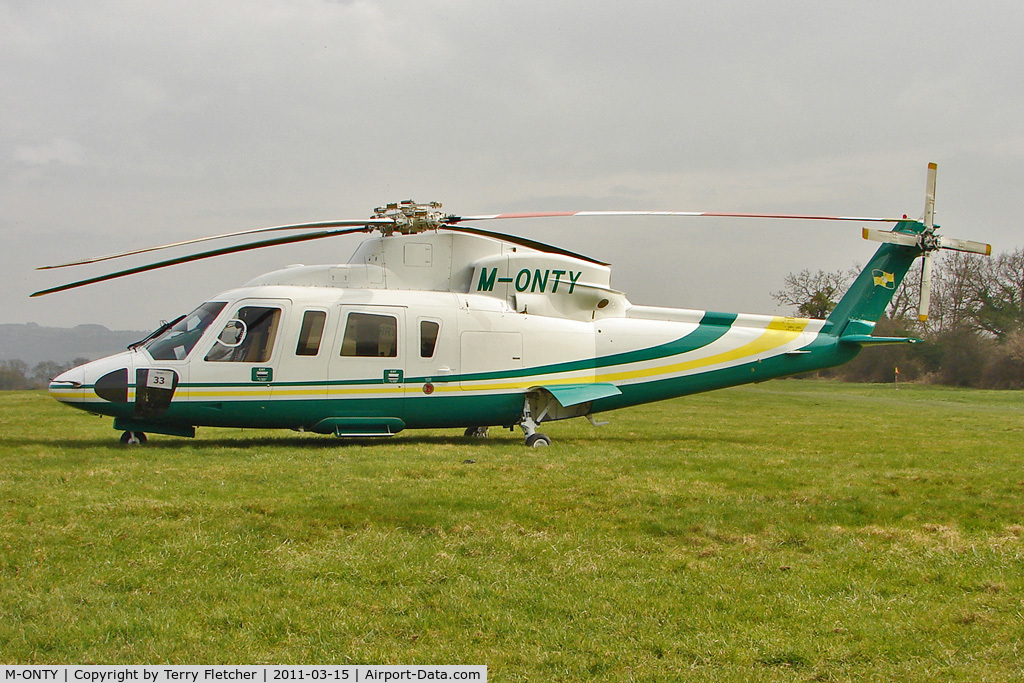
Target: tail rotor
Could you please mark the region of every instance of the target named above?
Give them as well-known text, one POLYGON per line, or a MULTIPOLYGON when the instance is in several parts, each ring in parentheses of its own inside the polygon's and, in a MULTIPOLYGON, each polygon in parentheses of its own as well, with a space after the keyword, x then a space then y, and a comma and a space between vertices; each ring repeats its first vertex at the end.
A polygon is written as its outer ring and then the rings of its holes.
POLYGON ((933 266, 932 259, 934 252, 944 249, 991 256, 991 245, 984 243, 947 237, 936 234, 938 228, 935 224, 935 196, 937 169, 936 163, 929 163, 926 185, 926 193, 924 213, 916 231, 912 232, 901 231, 900 227, 905 223, 899 223, 891 232, 867 228, 863 229, 863 238, 871 240, 921 249, 923 259, 920 284, 919 319, 924 322, 928 319, 930 304, 933 266))

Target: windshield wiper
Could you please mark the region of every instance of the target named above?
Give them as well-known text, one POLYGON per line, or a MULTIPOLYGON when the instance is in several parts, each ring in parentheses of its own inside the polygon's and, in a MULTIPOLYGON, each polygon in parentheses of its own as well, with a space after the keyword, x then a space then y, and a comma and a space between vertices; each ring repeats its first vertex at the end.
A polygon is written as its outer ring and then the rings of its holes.
POLYGON ((146 343, 161 335, 179 322, 185 319, 186 315, 180 315, 180 316, 168 322, 164 322, 155 330, 144 338, 127 346, 127 350, 135 350, 146 343))

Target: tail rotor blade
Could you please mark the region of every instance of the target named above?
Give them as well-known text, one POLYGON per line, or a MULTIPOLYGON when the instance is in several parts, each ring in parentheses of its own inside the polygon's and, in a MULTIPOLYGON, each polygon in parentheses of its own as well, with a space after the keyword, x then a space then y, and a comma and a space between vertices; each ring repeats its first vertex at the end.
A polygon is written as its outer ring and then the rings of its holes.
POLYGON ((880 242, 905 246, 916 247, 920 245, 920 239, 918 235, 864 228, 861 233, 864 239, 880 242))
POLYGON ((939 239, 939 244, 941 248, 970 253, 981 254, 986 256, 990 256, 992 252, 992 248, 990 244, 941 236, 939 239))
POLYGON ((932 267, 931 252, 925 252, 923 259, 921 278, 921 289, 919 307, 919 320, 923 322, 928 319, 930 303, 930 294, 932 274, 932 267))
POLYGON ((934 229, 935 196, 936 190, 937 164, 929 162, 926 185, 926 198, 924 216, 923 220, 926 230, 931 231, 934 229))

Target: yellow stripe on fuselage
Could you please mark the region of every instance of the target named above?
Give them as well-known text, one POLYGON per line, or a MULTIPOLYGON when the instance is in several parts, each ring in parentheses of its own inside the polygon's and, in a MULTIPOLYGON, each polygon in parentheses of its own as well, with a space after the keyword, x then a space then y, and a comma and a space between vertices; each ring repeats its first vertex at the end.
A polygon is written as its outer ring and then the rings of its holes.
MULTIPOLYGON (((757 338, 732 350, 725 351, 702 358, 648 368, 599 374, 593 377, 553 379, 544 381, 545 385, 593 383, 608 383, 627 380, 669 376, 699 368, 728 363, 742 359, 754 357, 785 345, 795 340, 803 333, 810 321, 805 319, 774 317, 757 338)), ((455 391, 497 391, 528 388, 537 384, 536 376, 523 378, 517 381, 455 387, 451 386, 438 387, 438 391, 450 392, 455 391)))
POLYGON ((322 386, 314 388, 302 387, 297 388, 287 387, 264 387, 250 389, 232 390, 204 389, 200 390, 192 389, 188 392, 188 398, 235 398, 239 397, 252 398, 275 398, 284 396, 339 395, 390 394, 400 393, 404 391, 403 385, 368 385, 364 387, 356 387, 340 388, 336 386, 322 386))
POLYGON ((809 319, 774 318, 759 337, 732 350, 688 361, 652 368, 601 375, 595 377, 595 382, 610 382, 651 377, 659 375, 672 375, 699 368, 731 362, 741 359, 754 357, 785 345, 797 339, 807 326, 809 319))

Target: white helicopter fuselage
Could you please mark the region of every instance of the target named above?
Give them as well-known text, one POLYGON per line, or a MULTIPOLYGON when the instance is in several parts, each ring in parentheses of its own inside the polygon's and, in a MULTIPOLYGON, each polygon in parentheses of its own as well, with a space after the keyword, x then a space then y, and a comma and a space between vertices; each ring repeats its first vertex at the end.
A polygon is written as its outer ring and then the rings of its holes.
MULTIPOLYGON (((529 435, 537 424, 797 372, 842 360, 814 358, 805 349, 821 339, 825 321, 636 306, 610 287, 610 268, 584 257, 547 253, 477 235, 435 233, 367 239, 345 265, 294 266, 270 273, 211 299, 188 317, 132 350, 84 365, 55 378, 49 389, 56 398, 83 409, 116 417, 115 428, 131 431, 193 435, 195 426, 286 428, 356 436, 393 434, 405 428, 511 426, 520 424, 529 435)), ((856 352, 847 348, 837 357, 850 358, 856 352)))

